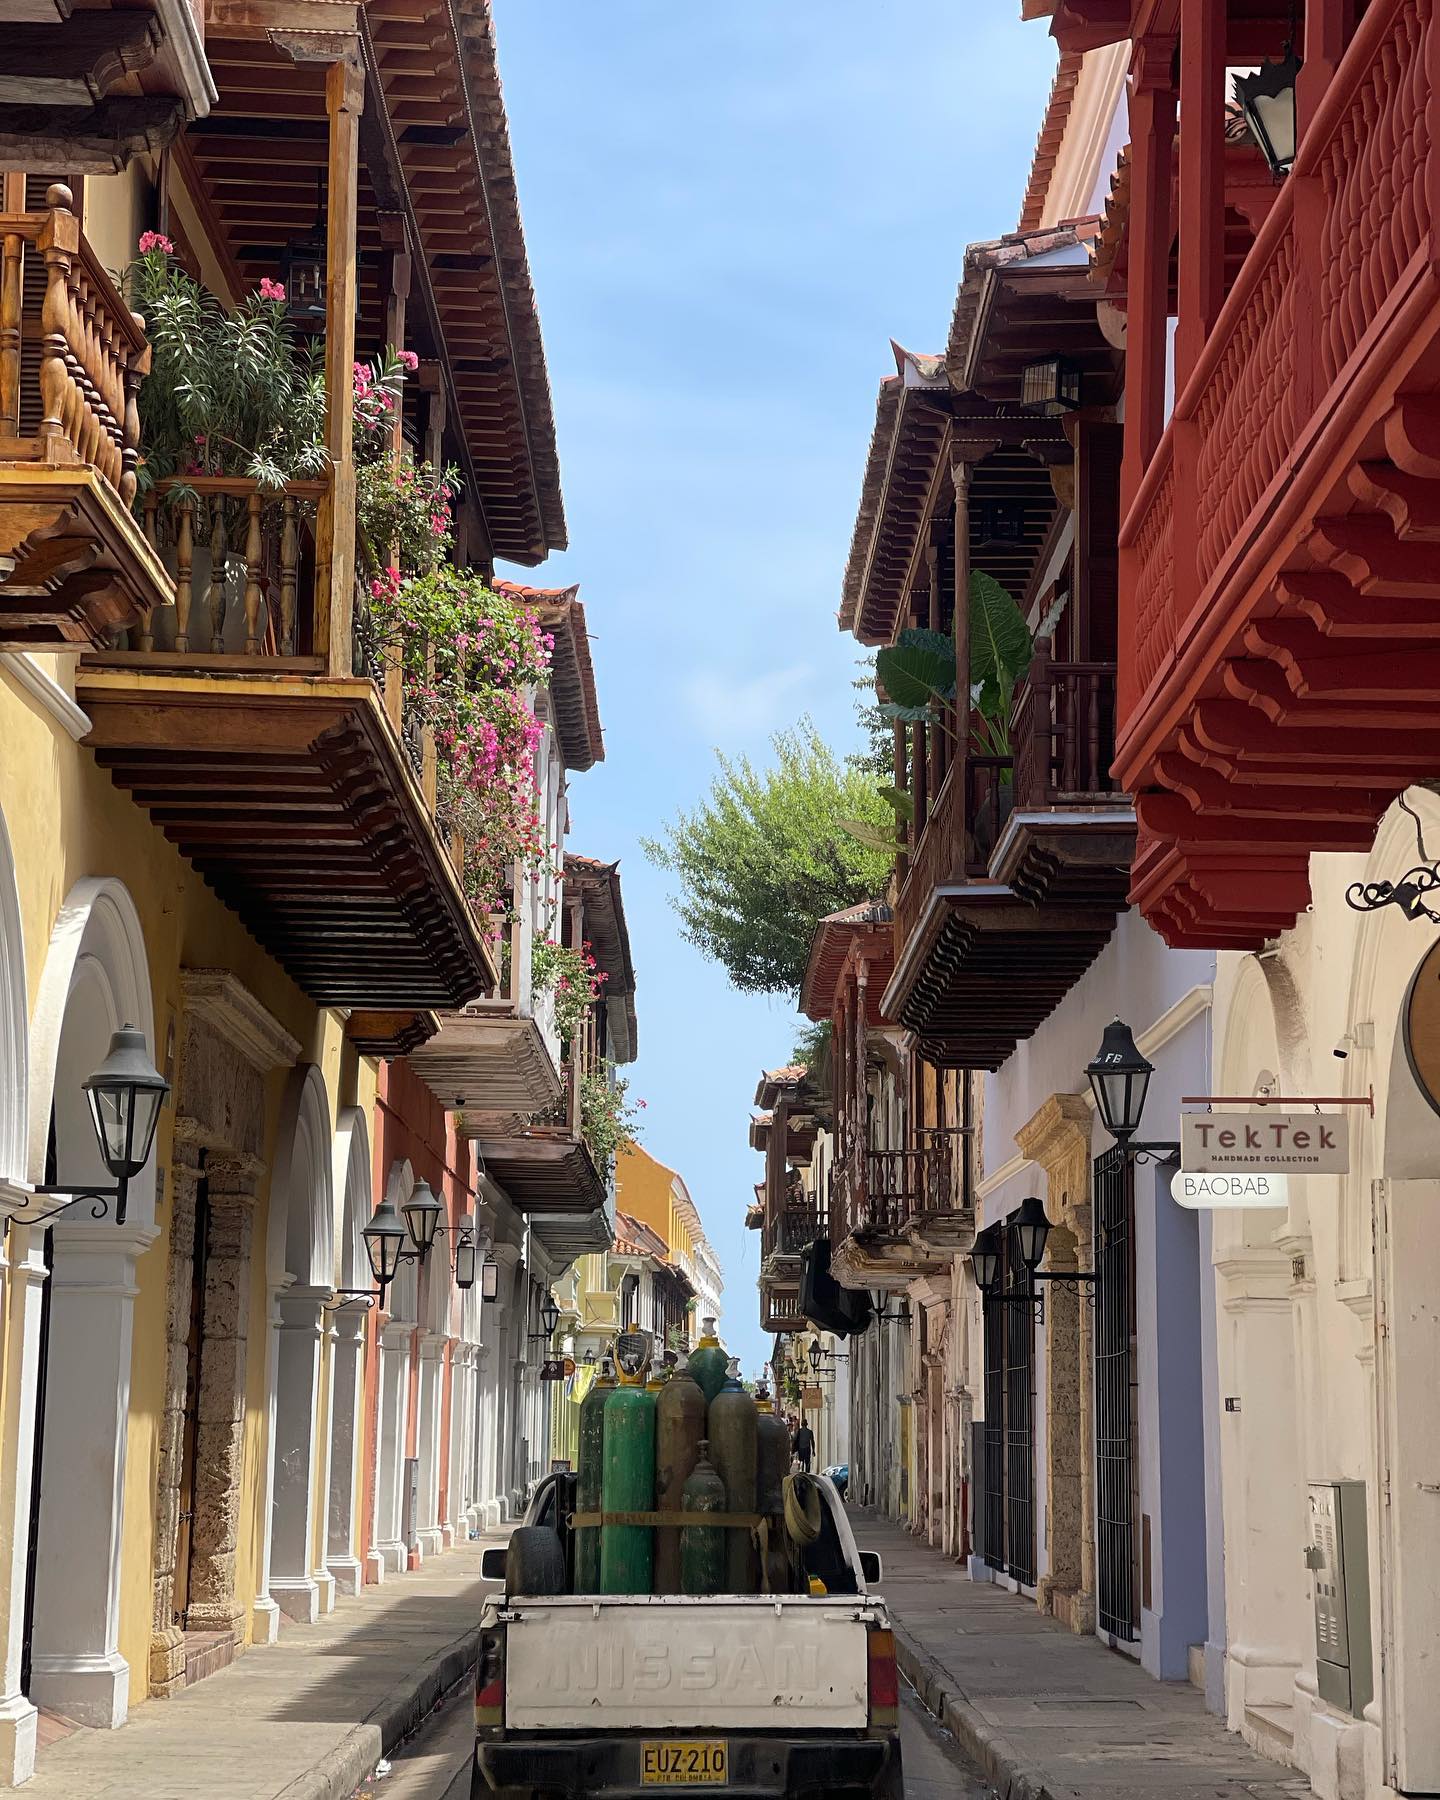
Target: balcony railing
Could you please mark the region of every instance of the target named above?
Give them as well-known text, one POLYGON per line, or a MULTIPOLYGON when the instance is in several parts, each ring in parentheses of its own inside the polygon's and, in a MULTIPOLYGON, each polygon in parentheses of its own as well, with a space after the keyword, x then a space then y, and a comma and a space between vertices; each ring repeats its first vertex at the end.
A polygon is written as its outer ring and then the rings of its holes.
POLYGON ((1187 384, 1123 524, 1122 641, 1131 645, 1122 673, 1119 707, 1123 741, 1146 694, 1182 663, 1221 590, 1247 561, 1258 567, 1257 538, 1284 527, 1277 501, 1310 450, 1336 438, 1349 402, 1360 405, 1387 361, 1376 335, 1393 326, 1393 363, 1412 347, 1404 304, 1434 253, 1434 136, 1425 119, 1440 85, 1440 32, 1431 6, 1418 0, 1373 0, 1302 140, 1295 168, 1276 196, 1187 384))
POLYGON ((938 1135, 922 1148, 869 1151, 855 1159, 848 1183, 848 1221, 851 1232, 899 1232, 909 1218, 948 1210, 953 1204, 950 1138, 938 1135))
POLYGON ((1012 725, 1015 807, 1024 810, 1105 799, 1115 792, 1110 770, 1114 746, 1115 665, 1109 662, 1052 662, 1049 640, 1041 640, 1016 698, 1012 725))
POLYGON ((142 320, 132 314, 80 228, 69 189, 57 183, 46 192, 48 210, 0 216, 0 440, 5 460, 93 465, 127 507, 135 496, 139 447, 138 390, 151 358, 142 320))
POLYGON ((762 1258, 773 1255, 798 1256, 815 1240, 828 1234, 828 1217, 812 1205, 792 1206, 783 1207, 777 1219, 767 1221, 762 1233, 762 1258))

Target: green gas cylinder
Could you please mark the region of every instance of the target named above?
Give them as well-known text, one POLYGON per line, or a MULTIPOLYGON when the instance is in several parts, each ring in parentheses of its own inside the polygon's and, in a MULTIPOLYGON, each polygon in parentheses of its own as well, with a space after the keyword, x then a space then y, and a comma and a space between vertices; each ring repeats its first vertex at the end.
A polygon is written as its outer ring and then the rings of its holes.
MULTIPOLYGON (((671 1375, 656 1400, 656 1509, 681 1512, 687 1480, 696 1464, 707 1427, 707 1403, 703 1391, 686 1370, 671 1375)), ((660 1526, 655 1535, 655 1593, 664 1595, 681 1593, 681 1528, 660 1526)))
POLYGON ((769 1524, 765 1590, 769 1592, 785 1592, 790 1590, 790 1568, 783 1520, 784 1506, 783 1483, 791 1464, 791 1438, 784 1421, 772 1408, 767 1391, 761 1387, 757 1392, 757 1477, 756 1510, 769 1524))
MULTIPOLYGON (((600 1373, 580 1407, 577 1471, 576 1511, 596 1512, 601 1511, 604 1447, 604 1410, 616 1386, 613 1365, 608 1354, 602 1361, 600 1373)), ((593 1594, 599 1591, 600 1569, 600 1527, 581 1527, 575 1531, 574 1586, 577 1593, 593 1594)))
MULTIPOLYGON (((607 1512, 650 1512, 654 1508, 656 1396, 641 1385, 642 1375, 621 1372, 620 1385, 608 1396, 603 1415, 602 1511, 607 1512)), ((600 1592, 608 1594, 650 1594, 653 1586, 653 1530, 650 1526, 606 1525, 601 1529, 600 1592)))
MULTIPOLYGON (((734 1534, 722 1527, 686 1526, 678 1533, 682 1589, 686 1595, 711 1595, 724 1591, 726 1579, 726 1539, 734 1534)), ((709 1459, 709 1442, 702 1438, 698 1441, 695 1464, 683 1487, 682 1500, 683 1510, 690 1513, 716 1513, 726 1511, 726 1487, 709 1459)))
POLYGON ((715 1334, 716 1318, 708 1317, 702 1321, 702 1336, 688 1363, 688 1372, 701 1388, 708 1403, 712 1402, 724 1386, 728 1367, 728 1359, 715 1334))
MULTIPOLYGON (((725 1487, 729 1512, 746 1514, 754 1510, 757 1488, 757 1408, 739 1380, 739 1364, 737 1359, 731 1361, 725 1385, 712 1401, 708 1413, 708 1439, 717 1472, 725 1487)), ((726 1532, 727 1594, 753 1594, 759 1590, 758 1556, 750 1532, 733 1527, 726 1532)))

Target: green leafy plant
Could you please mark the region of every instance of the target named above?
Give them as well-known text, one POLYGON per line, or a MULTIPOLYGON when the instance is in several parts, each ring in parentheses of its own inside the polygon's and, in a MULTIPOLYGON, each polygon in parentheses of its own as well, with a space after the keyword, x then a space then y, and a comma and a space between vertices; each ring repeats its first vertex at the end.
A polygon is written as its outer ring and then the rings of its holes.
POLYGON ((394 421, 403 403, 404 380, 419 366, 415 353, 387 347, 383 355, 368 362, 355 362, 352 373, 353 436, 356 470, 358 548, 363 568, 373 576, 392 567, 406 575, 425 574, 440 562, 452 546, 452 503, 459 490, 458 472, 452 464, 439 469, 426 462, 392 457, 394 421))
POLYGON ((554 993, 556 1025, 563 1044, 570 1044, 577 1036, 589 1008, 600 999, 607 974, 599 969, 588 942, 578 950, 558 943, 550 938, 538 938, 532 948, 532 999, 547 991, 554 993))
POLYGON ((579 1105, 581 1134, 598 1169, 608 1171, 620 1151, 637 1142, 640 1129, 637 1110, 645 1103, 630 1101, 628 1080, 618 1075, 614 1064, 606 1061, 598 1070, 582 1077, 579 1089, 579 1105))
MULTIPOLYGON (((1010 725, 1015 689, 1030 667, 1037 639, 1051 635, 1066 603, 1063 597, 1050 609, 1033 636, 1015 599, 995 578, 979 570, 971 573, 969 595, 970 730, 984 754, 1005 758, 1011 756, 1010 725)), ((875 674, 887 697, 880 710, 888 718, 905 722, 925 721, 954 703, 956 691, 956 645, 951 635, 913 628, 900 634, 895 645, 878 652, 875 674)))
POLYGON ((641 839, 649 859, 677 876, 680 892, 672 898, 687 941, 718 962, 741 992, 794 994, 802 980, 815 927, 822 916, 870 898, 885 884, 893 857, 893 815, 880 797, 869 773, 840 761, 807 719, 772 739, 773 763, 758 769, 748 758, 717 755, 719 770, 705 799, 668 825, 660 839, 641 839), (856 819, 892 836, 884 850, 860 842, 841 827, 856 819))
POLYGON ((136 310, 145 317, 153 370, 139 391, 142 457, 138 473, 141 494, 169 476, 239 475, 277 492, 291 479, 316 479, 326 470, 323 343, 298 339, 286 319, 284 287, 267 278, 231 312, 174 259, 173 246, 161 234, 147 231, 122 280, 136 310))

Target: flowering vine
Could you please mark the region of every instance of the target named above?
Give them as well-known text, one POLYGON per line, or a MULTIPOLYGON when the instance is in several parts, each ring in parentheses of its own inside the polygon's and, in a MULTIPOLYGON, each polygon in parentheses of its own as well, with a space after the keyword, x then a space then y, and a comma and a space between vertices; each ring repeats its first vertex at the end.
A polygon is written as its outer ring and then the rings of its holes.
POLYGON ((588 940, 578 951, 548 937, 537 939, 532 950, 532 998, 546 991, 554 992, 556 1023, 562 1043, 569 1044, 576 1038, 589 1007, 600 999, 608 974, 599 968, 588 940))
POLYGON ((631 1101, 628 1094, 629 1081, 617 1073, 614 1063, 605 1061, 597 1071, 581 1077, 579 1093, 581 1133, 598 1169, 607 1171, 620 1151, 637 1142, 640 1126, 637 1111, 644 1103, 631 1101))
POLYGON ((370 362, 355 362, 352 371, 352 417, 357 489, 357 528, 361 558, 373 581, 427 572, 442 560, 452 545, 452 506, 459 487, 457 470, 451 464, 439 470, 429 463, 392 458, 394 424, 401 407, 405 379, 418 370, 419 358, 413 351, 390 349, 370 362))

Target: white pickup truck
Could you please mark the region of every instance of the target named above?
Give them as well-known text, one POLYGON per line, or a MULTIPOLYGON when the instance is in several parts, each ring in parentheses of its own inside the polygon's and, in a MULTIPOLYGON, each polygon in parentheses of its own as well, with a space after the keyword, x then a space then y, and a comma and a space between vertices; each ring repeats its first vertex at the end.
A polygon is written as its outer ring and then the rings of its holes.
MULTIPOLYGON (((657 1800, 663 1795, 708 1793, 741 1800, 902 1800, 895 1650, 884 1600, 871 1590, 880 1577, 879 1556, 859 1551, 835 1487, 821 1478, 822 1534, 804 1553, 807 1572, 825 1583, 825 1594, 694 1597, 559 1595, 532 1598, 507 1591, 486 1602, 477 1680, 475 1759, 471 1800, 657 1800)), ((537 1491, 524 1522, 563 1528, 573 1501, 573 1477, 551 1476, 537 1491)), ((484 1575, 505 1579, 506 1551, 485 1552, 484 1575)))

